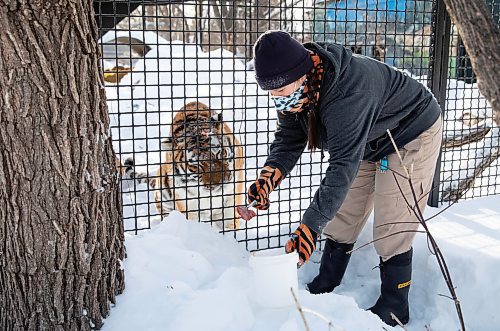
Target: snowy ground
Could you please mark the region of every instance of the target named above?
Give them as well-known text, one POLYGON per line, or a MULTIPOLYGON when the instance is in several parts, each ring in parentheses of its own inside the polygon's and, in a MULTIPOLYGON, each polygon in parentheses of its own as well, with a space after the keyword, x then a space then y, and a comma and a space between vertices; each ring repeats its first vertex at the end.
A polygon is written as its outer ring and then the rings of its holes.
MULTIPOLYGON (((135 330, 218 331, 227 330, 284 331, 305 330, 296 308, 266 309, 256 304, 252 289, 252 272, 248 264, 249 254, 241 243, 237 243, 230 235, 224 236, 206 224, 185 221, 182 215, 175 213, 151 230, 126 239, 128 257, 125 262, 126 290, 117 299, 116 307, 112 309, 110 317, 105 321, 104 330, 135 330)), ((500 330, 500 318, 498 311, 500 284, 497 277, 500 270, 500 205, 498 196, 460 202, 430 222, 431 229, 446 258, 462 307, 468 330, 483 331, 500 330)), ((314 296, 302 288, 317 273, 319 256, 299 270, 299 300, 301 304, 322 314, 332 321, 337 330, 391 330, 374 315, 364 310, 376 301, 379 283, 376 253, 371 245, 354 253, 342 284, 333 293, 314 296)), ((407 325, 407 330, 459 330, 454 303, 441 295, 448 294, 434 256, 430 255, 424 234, 418 234, 414 246, 414 271, 410 297, 411 322, 407 325)), ((328 330, 327 325, 315 316, 306 315, 311 330, 328 330)), ((357 247, 371 239, 371 220, 358 240, 357 247)), ((439 209, 430 208, 425 212, 429 216, 435 214, 439 209)))

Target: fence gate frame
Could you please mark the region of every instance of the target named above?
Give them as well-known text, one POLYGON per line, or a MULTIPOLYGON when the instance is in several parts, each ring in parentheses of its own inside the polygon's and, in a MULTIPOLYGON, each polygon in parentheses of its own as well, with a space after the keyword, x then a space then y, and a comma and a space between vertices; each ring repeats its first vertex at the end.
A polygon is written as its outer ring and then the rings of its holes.
MULTIPOLYGON (((448 71, 451 31, 451 20, 443 0, 437 0, 433 9, 434 15, 432 22, 432 28, 430 54, 430 62, 428 86, 436 98, 440 106, 443 114, 446 110, 448 71)), ((441 165, 441 159, 442 149, 441 149, 436 168, 433 180, 432 189, 429 196, 428 205, 435 207, 439 207, 439 201, 441 165)))

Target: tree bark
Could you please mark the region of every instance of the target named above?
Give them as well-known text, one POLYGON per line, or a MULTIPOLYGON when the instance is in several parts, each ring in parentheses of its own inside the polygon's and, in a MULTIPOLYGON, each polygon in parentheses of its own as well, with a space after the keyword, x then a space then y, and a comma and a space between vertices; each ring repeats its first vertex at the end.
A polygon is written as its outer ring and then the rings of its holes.
POLYGON ((498 78, 500 74, 500 32, 498 27, 494 24, 491 13, 488 11, 484 0, 444 0, 449 14, 452 20, 456 26, 463 41, 471 60, 472 66, 478 78, 478 87, 480 91, 490 103, 493 109, 493 114, 496 124, 500 126, 500 81, 498 78))
POLYGON ((124 276, 120 264, 124 256, 124 240, 118 179, 111 141, 103 80, 100 68, 97 33, 91 0, 48 0, 44 1, 2 0, 0 4, 0 198, 0 330, 87 330, 101 327, 103 317, 107 316, 116 295, 124 290, 124 276))

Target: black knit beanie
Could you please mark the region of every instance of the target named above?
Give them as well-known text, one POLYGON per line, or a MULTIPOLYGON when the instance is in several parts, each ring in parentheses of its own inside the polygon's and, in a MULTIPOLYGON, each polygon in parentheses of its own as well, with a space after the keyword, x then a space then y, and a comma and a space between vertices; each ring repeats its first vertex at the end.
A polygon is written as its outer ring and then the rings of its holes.
POLYGON ((313 65, 310 55, 306 48, 300 43, 294 39, 286 32, 282 31, 271 30, 262 34, 256 42, 253 49, 255 74, 256 79, 260 87, 264 90, 271 90, 283 87, 297 80, 311 69, 313 65))

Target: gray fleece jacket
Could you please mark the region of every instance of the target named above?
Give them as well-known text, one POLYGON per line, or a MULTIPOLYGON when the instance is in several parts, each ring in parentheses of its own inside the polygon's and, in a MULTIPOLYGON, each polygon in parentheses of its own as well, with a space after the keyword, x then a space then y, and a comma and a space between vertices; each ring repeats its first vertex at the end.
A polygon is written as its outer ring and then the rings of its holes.
MULTIPOLYGON (((322 149, 329 152, 329 165, 311 204, 303 215, 302 222, 319 234, 329 221, 333 219, 343 202, 353 181, 356 177, 361 160, 377 161, 395 151, 385 130, 390 130, 398 147, 402 147, 434 124, 441 114, 440 108, 430 91, 423 85, 396 69, 373 59, 355 54, 338 44, 322 43, 305 43, 305 47, 317 53, 324 63, 324 72, 320 90, 320 98, 315 112, 319 114, 322 124, 322 149)), ((278 111, 278 125, 265 166, 277 167, 286 177, 296 164, 307 144, 307 112, 281 115, 278 111)))

